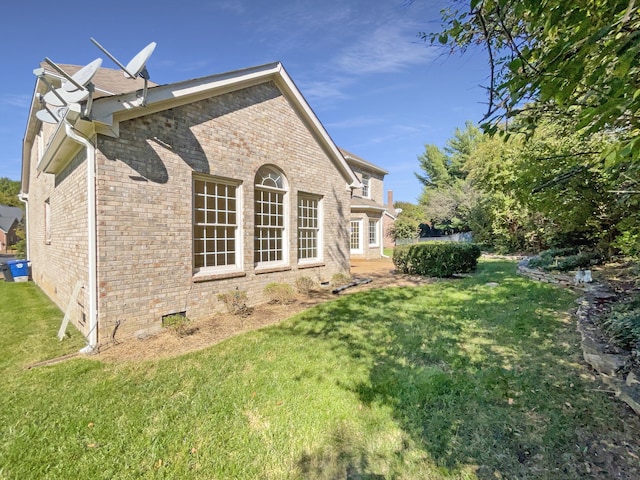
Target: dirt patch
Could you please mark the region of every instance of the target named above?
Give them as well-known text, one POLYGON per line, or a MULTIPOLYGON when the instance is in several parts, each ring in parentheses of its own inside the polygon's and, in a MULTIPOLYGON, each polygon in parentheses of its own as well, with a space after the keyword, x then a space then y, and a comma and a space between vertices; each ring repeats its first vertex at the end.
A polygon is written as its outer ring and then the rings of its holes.
POLYGON ((323 287, 306 295, 299 295, 293 303, 285 305, 270 304, 266 303, 252 308, 250 315, 240 316, 221 312, 209 319, 191 322, 189 335, 179 336, 172 329, 164 329, 157 334, 143 339, 130 338, 116 343, 110 342, 100 346, 93 358, 108 362, 123 361, 136 361, 175 357, 193 351, 203 349, 236 335, 277 323, 315 305, 364 290, 394 286, 420 286, 434 281, 427 278, 398 274, 390 258, 384 258, 375 260, 351 260, 351 277, 371 279, 371 282, 346 289, 337 294, 331 293, 332 287, 323 287))

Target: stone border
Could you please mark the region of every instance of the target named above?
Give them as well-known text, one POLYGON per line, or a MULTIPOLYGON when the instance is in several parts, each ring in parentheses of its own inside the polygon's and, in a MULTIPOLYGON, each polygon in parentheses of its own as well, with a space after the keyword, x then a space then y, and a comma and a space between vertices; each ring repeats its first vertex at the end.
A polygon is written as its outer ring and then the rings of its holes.
POLYGON ((595 318, 602 313, 605 304, 616 301, 617 296, 607 286, 596 282, 586 285, 576 285, 575 275, 549 273, 528 267, 528 259, 524 259, 518 265, 517 273, 533 280, 584 291, 584 295, 576 300, 579 306, 574 314, 577 319, 577 329, 581 336, 581 345, 584 359, 598 374, 605 384, 614 392, 616 396, 634 410, 636 414, 640 415, 640 379, 637 373, 631 370, 632 358, 629 353, 611 346, 606 343, 599 328, 595 322, 595 318))

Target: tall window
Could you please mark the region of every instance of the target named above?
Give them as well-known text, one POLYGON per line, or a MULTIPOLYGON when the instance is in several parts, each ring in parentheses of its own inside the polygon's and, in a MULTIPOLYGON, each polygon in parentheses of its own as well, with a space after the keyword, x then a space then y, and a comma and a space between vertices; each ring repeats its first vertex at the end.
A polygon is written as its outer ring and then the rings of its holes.
POLYGON ((374 246, 378 245, 378 221, 376 220, 369 220, 369 245, 374 246))
POLYGON ((365 198, 370 198, 370 176, 367 174, 363 174, 362 177, 362 196, 365 198))
POLYGON ((298 201, 298 260, 302 261, 319 260, 321 248, 320 241, 320 198, 311 195, 299 194, 298 201))
POLYGON ((257 265, 273 263, 284 263, 287 259, 286 224, 285 200, 286 192, 286 181, 283 174, 274 167, 264 166, 257 173, 255 183, 255 219, 254 260, 257 265))
POLYGON ((238 183, 211 177, 199 177, 194 177, 193 189, 194 195, 194 232, 193 237, 194 267, 195 271, 222 270, 240 268, 241 264, 240 259, 241 253, 239 227, 239 215, 240 207, 238 183))
POLYGON ((352 220, 350 223, 350 247, 351 251, 356 252, 362 252, 361 233, 361 220, 352 220))

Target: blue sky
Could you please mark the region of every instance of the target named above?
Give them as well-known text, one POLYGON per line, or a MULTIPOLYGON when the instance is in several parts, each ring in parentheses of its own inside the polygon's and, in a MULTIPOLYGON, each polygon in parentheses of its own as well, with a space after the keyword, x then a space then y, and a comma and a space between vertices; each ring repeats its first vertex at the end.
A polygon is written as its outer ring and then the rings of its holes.
POLYGON ((480 85, 486 85, 488 72, 483 54, 451 56, 423 43, 416 34, 421 31, 430 31, 439 25, 439 11, 447 0, 417 0, 409 5, 406 0, 210 0, 137 0, 100 2, 72 1, 56 2, 38 0, 3 4, 0 25, 0 59, 2 68, 0 95, 0 176, 20 180, 21 144, 25 129, 29 104, 35 83, 33 71, 46 56, 58 63, 85 65, 97 57, 104 58, 103 67, 116 68, 89 40, 92 36, 125 64, 143 47, 153 40, 159 44, 147 65, 152 81, 164 84, 276 61, 281 61, 337 145, 389 170, 384 187, 393 190, 395 200, 416 202, 422 188, 413 173, 419 170, 417 159, 427 143, 443 146, 456 127, 463 127, 466 120, 479 121, 484 113, 486 97, 480 85))

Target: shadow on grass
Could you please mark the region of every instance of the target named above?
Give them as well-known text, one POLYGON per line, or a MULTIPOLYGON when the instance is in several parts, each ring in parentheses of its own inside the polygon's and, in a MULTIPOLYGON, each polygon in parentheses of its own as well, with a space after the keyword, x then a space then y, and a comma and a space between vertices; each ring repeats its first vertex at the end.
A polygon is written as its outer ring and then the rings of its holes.
MULTIPOLYGON (((436 468, 453 474, 472 468, 478 478, 573 478, 580 475, 576 438, 577 429, 599 429, 605 420, 592 413, 592 396, 587 394, 589 380, 581 380, 575 329, 563 316, 571 303, 571 295, 563 291, 516 277, 514 264, 509 262, 484 263, 473 278, 440 282, 426 287, 374 290, 352 295, 313 310, 289 327, 278 328, 278 334, 303 335, 330 341, 337 355, 347 355, 351 360, 367 369, 368 379, 354 384, 343 383, 341 387, 356 394, 364 405, 390 407, 394 418, 408 439, 395 454, 397 466, 405 463, 401 457, 415 451, 424 452, 436 468)), ((373 478, 366 452, 336 439, 332 451, 322 451, 299 460, 306 478, 373 478)))

